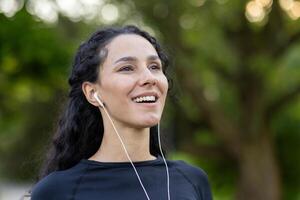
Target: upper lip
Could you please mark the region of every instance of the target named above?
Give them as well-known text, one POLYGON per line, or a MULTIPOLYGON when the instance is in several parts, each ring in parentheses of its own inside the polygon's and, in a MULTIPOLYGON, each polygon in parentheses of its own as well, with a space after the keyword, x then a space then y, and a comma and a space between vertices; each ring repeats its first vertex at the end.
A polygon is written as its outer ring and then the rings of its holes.
POLYGON ((133 99, 140 97, 147 96, 155 96, 156 100, 157 98, 158 100, 159 96, 157 92, 147 92, 139 94, 132 98, 133 99))

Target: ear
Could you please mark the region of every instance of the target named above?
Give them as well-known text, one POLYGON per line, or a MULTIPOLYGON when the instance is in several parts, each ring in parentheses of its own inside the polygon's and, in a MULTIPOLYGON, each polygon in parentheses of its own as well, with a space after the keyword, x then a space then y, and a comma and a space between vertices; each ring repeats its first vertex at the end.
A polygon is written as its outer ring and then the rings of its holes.
POLYGON ((94 96, 94 94, 97 90, 96 85, 94 83, 88 82, 84 82, 82 85, 82 90, 88 102, 93 105, 97 107, 99 107, 99 103, 97 101, 94 96))

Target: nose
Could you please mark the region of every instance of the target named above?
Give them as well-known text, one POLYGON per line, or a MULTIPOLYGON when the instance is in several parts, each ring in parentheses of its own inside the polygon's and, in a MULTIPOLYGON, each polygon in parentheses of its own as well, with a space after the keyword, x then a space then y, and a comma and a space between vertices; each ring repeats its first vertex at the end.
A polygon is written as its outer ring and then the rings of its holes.
POLYGON ((141 86, 148 85, 156 85, 157 83, 157 77, 147 68, 141 72, 139 82, 141 86))

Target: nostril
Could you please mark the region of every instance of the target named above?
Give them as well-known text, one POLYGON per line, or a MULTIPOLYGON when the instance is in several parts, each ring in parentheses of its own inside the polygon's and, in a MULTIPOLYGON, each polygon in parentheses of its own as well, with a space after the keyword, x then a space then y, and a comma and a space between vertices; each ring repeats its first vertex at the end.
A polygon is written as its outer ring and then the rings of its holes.
POLYGON ((152 85, 156 85, 158 81, 156 80, 158 79, 150 78, 152 79, 148 78, 150 79, 145 79, 142 83, 142 85, 148 85, 148 84, 152 85))
POLYGON ((149 84, 154 85, 158 83, 157 77, 149 70, 148 69, 146 70, 141 74, 139 75, 141 75, 140 78, 140 85, 147 85, 149 84))

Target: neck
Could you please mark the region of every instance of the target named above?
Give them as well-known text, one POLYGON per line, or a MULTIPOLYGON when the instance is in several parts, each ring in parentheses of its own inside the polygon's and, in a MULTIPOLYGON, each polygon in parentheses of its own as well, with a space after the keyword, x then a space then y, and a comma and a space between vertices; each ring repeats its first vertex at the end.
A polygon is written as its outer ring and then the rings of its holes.
MULTIPOLYGON (((139 161, 152 160, 156 158, 150 154, 150 128, 140 128, 140 129, 125 127, 119 124, 115 123, 116 128, 123 142, 130 157, 133 162, 139 161)), ((89 159, 104 162, 125 162, 129 161, 121 142, 115 131, 110 123, 105 123, 105 128, 101 145, 97 152, 89 159)))

